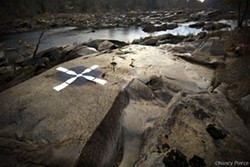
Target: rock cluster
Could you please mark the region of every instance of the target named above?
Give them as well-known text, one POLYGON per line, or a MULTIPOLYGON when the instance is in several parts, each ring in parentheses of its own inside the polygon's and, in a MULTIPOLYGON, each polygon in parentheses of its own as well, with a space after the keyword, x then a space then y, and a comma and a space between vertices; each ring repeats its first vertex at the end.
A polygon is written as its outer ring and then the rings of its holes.
MULTIPOLYGON (((2 22, 0 26, 0 34, 10 34, 20 32, 25 32, 39 29, 72 26, 82 29, 92 29, 93 32, 95 29, 106 28, 126 27, 131 26, 139 26, 143 27, 146 32, 152 32, 176 28, 179 23, 190 21, 198 21, 202 22, 216 19, 222 14, 221 11, 213 10, 206 10, 202 11, 192 10, 181 10, 174 12, 175 11, 141 12, 132 12, 117 14, 103 14, 105 13, 97 14, 89 14, 71 13, 65 14, 61 13, 57 14, 50 14, 46 13, 32 18, 8 20, 2 22)), ((198 24, 192 26, 199 28, 203 28, 207 30, 213 30, 222 28, 228 26, 223 24, 210 24, 203 25, 198 23, 198 24)), ((227 16, 223 13, 225 18, 227 16)))
MULTIPOLYGON (((123 42, 108 40, 97 40, 81 45, 70 45, 53 48, 39 53, 32 57, 33 69, 40 74, 0 93, 1 110, 0 115, 0 166, 60 166, 64 167, 87 166, 181 166, 214 166, 216 161, 231 161, 248 162, 250 155, 250 131, 236 110, 227 99, 235 100, 245 110, 249 109, 249 94, 247 82, 243 84, 235 82, 234 87, 228 83, 236 76, 230 77, 231 73, 222 73, 221 64, 227 68, 233 67, 238 70, 238 65, 235 61, 228 63, 227 58, 220 39, 215 37, 207 39, 201 34, 193 41, 178 43, 182 41, 177 37, 167 34, 161 36, 139 40, 138 44, 127 45, 123 42), (63 83, 68 86, 60 91, 55 91, 53 87, 63 83), (97 79, 106 80, 106 84, 98 84, 97 79), (177 40, 176 44, 170 42, 160 43, 165 40, 177 40), (66 70, 58 71, 58 66, 66 70), (87 76, 92 79, 87 79, 81 76, 87 76)), ((10 62, 21 63, 27 62, 25 56, 7 60, 6 51, 0 52, 1 68, 10 62)), ((244 57, 236 60, 249 64, 244 57)), ((242 74, 241 79, 245 79, 246 74, 242 74)), ((20 64, 15 70, 22 68, 20 64)), ((248 72, 247 66, 244 70, 248 72)))
POLYGON ((54 66, 59 64, 76 58, 103 51, 107 51, 127 45, 125 42, 118 41, 114 40, 94 40, 85 44, 77 45, 69 45, 51 48, 40 52, 37 54, 33 55, 33 50, 31 49, 22 50, 23 48, 14 49, 10 48, 6 48, 1 51, 0 62, 0 72, 1 76, 0 81, 1 81, 0 92, 8 88, 26 80, 45 71, 54 66))
POLYGON ((141 157, 137 164, 139 166, 164 166, 163 164, 171 166, 171 165, 178 166, 202 166, 216 166, 215 161, 234 161, 234 160, 247 162, 250 155, 249 144, 250 134, 243 122, 230 105, 222 94, 201 94, 191 95, 179 94, 178 97, 173 98, 168 107, 168 111, 164 113, 147 136, 141 153, 141 157))

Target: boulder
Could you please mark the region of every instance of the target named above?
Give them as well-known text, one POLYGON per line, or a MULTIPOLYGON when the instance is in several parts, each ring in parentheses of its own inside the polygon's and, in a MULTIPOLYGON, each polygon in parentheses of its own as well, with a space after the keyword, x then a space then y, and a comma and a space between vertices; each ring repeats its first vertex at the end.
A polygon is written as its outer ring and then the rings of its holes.
POLYGON ((98 50, 101 49, 101 50, 114 49, 118 47, 122 47, 127 45, 128 44, 122 41, 114 40, 104 40, 96 39, 98 40, 93 40, 87 43, 87 46, 92 47, 98 50))
POLYGON ((16 58, 20 55, 17 49, 13 48, 8 48, 4 50, 4 53, 6 58, 10 64, 14 64, 16 58))
POLYGON ((118 48, 118 46, 108 41, 104 41, 102 42, 98 45, 98 49, 97 50, 101 51, 105 50, 109 50, 118 48))
POLYGON ((0 51, 0 67, 2 67, 8 65, 8 61, 5 56, 5 53, 2 51, 0 51))
POLYGON ((219 37, 212 37, 208 39, 205 43, 195 50, 193 54, 195 54, 205 56, 225 56, 226 54, 225 50, 224 49, 223 44, 219 37))
POLYGON ((149 45, 154 46, 158 45, 158 39, 153 37, 152 38, 151 37, 147 38, 146 38, 142 40, 143 41, 138 44, 145 45, 149 45))
POLYGON ((178 27, 178 24, 176 23, 173 23, 169 24, 165 24, 161 25, 162 28, 166 30, 170 30, 174 29, 178 27))
MULTIPOLYGON (((189 63, 181 60, 175 60, 173 55, 162 48, 156 47, 135 45, 132 45, 121 48, 122 52, 127 53, 124 58, 114 52, 97 55, 93 54, 87 57, 82 57, 60 64, 60 66, 74 71, 78 74, 83 72, 88 67, 92 67, 96 64, 100 67, 84 75, 94 77, 95 81, 99 82, 96 78, 102 79, 107 81, 105 86, 88 80, 93 80, 91 77, 85 78, 78 76, 73 83, 71 78, 75 76, 69 71, 61 72, 56 70, 58 66, 52 68, 41 74, 0 93, 0 101, 1 105, 0 118, 0 151, 1 155, 0 166, 47 166, 113 166, 119 158, 122 142, 122 123, 126 124, 128 142, 124 146, 126 150, 126 156, 130 157, 129 147, 131 142, 134 149, 138 152, 140 148, 142 134, 148 127, 152 127, 154 122, 159 115, 166 110, 166 102, 157 97, 163 95, 168 87, 176 91, 181 90, 191 92, 201 92, 206 90, 211 84, 213 76, 213 71, 207 68, 189 63), (60 91, 56 91, 52 88, 63 83, 68 87, 60 91), (166 82, 180 83, 177 89, 166 82), (153 79, 151 76, 158 74, 161 79, 153 79), (180 84, 184 81, 190 84, 180 84), (130 66, 132 60, 134 66, 130 66), (131 122, 125 122, 124 118, 131 122), (123 116, 125 111, 127 117, 123 116), (116 66, 112 67, 115 62, 116 66), (164 78, 168 78, 167 82, 164 78)), ((129 164, 133 164, 135 161, 131 159, 129 164)))
POLYGON ((178 55, 181 57, 185 59, 186 60, 201 64, 216 66, 220 64, 223 64, 225 61, 226 52, 224 50, 223 45, 219 37, 212 37, 207 40, 207 41, 200 45, 192 54, 186 55, 178 55))
POLYGON ((46 68, 50 68, 56 65, 73 59, 91 54, 96 53, 97 53, 97 50, 94 48, 89 47, 82 45, 84 46, 78 45, 66 45, 68 46, 57 47, 51 48, 44 51, 39 52, 38 54, 34 56, 35 64, 36 68, 35 72, 40 73, 39 71, 42 69, 46 68))
POLYGON ((152 166, 187 166, 195 164, 194 166, 217 166, 216 162, 223 162, 230 161, 234 162, 235 158, 239 162, 244 162, 249 164, 250 148, 250 132, 222 94, 204 94, 188 95, 180 93, 173 98, 168 106, 167 111, 163 113, 152 129, 145 136, 146 139, 140 153, 140 159, 135 165, 139 167, 152 166))
POLYGON ((15 64, 18 65, 22 66, 23 62, 24 64, 25 58, 23 56, 19 55, 19 56, 15 58, 15 64))
POLYGON ((199 29, 204 27, 205 26, 205 22, 199 22, 189 25, 189 27, 194 28, 195 28, 199 29))
POLYGON ((164 27, 151 25, 149 25, 145 26, 144 27, 142 30, 145 32, 149 32, 150 33, 151 32, 162 31, 166 30, 164 27))
POLYGON ((163 34, 156 37, 157 39, 158 37, 159 43, 160 44, 167 44, 165 43, 176 44, 182 42, 185 38, 185 36, 176 35, 168 34, 163 34))
POLYGON ((90 47, 89 47, 82 45, 84 46, 79 45, 81 46, 73 45, 69 45, 67 46, 63 49, 59 59, 60 59, 60 62, 59 63, 65 62, 79 57, 85 56, 91 54, 99 52, 94 48, 90 47))
MULTIPOLYGON (((240 104, 243 109, 248 112, 250 111, 250 93, 249 95, 242 97, 240 101, 240 104)), ((250 114, 249 112, 248 114, 250 114)))
POLYGON ((143 31, 146 32, 150 32, 163 31, 170 30, 174 29, 178 27, 178 24, 177 23, 173 23, 171 24, 165 24, 158 26, 152 25, 152 24, 144 26, 143 31))
POLYGON ((210 23, 206 24, 203 28, 203 30, 209 31, 213 31, 218 30, 225 28, 230 28, 231 26, 227 24, 221 23, 210 23))

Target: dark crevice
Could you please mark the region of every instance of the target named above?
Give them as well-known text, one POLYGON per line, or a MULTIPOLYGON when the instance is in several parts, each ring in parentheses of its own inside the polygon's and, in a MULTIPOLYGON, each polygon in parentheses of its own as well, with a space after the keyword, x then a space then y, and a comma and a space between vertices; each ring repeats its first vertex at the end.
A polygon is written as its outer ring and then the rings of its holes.
POLYGON ((129 98, 128 97, 127 92, 120 92, 116 98, 111 108, 108 113, 98 127, 89 140, 85 145, 83 149, 77 165, 79 167, 111 167, 116 166, 120 158, 121 160, 122 148, 122 122, 121 124, 124 108, 127 106, 129 98))

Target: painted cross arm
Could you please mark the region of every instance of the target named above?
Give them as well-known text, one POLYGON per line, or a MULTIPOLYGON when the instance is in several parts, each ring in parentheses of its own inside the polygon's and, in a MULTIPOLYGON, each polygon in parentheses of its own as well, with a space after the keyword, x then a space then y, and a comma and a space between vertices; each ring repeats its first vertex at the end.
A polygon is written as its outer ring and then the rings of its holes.
POLYGON ((77 78, 82 77, 83 77, 88 80, 102 85, 104 85, 108 82, 106 80, 100 79, 92 76, 86 75, 82 75, 88 73, 95 69, 99 67, 98 65, 94 65, 89 68, 85 69, 82 73, 78 74, 75 72, 71 70, 69 70, 63 67, 58 67, 56 70, 63 72, 69 75, 71 75, 75 76, 69 79, 57 86, 53 87, 54 90, 59 91, 60 91, 68 86, 76 80, 77 78))

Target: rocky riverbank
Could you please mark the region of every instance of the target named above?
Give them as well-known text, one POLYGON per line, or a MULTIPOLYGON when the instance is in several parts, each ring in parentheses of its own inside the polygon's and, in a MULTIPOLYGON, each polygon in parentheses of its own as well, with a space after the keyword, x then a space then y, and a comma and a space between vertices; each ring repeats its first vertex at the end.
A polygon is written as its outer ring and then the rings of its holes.
POLYGON ((0 95, 1 110, 0 115, 0 166, 93 166, 117 166, 124 167, 136 165, 141 166, 213 166, 220 162, 239 162, 249 165, 250 150, 249 87, 250 76, 249 41, 248 35, 249 29, 243 29, 230 32, 208 34, 202 33, 195 36, 180 37, 167 34, 159 36, 136 40, 131 44, 113 40, 95 40, 83 44, 62 46, 46 50, 34 55, 32 50, 8 50, 2 46, 1 57, 1 86, 5 84, 0 95), (66 88, 58 92, 52 89, 61 84, 66 88))
POLYGON ((205 21, 217 21, 223 19, 236 19, 236 13, 233 12, 231 13, 215 10, 189 10, 167 11, 153 11, 149 12, 133 11, 125 13, 93 14, 72 13, 62 14, 64 13, 53 14, 47 13, 35 16, 32 18, 28 18, 5 20, 1 21, 0 28, 0 35, 12 34, 17 33, 25 32, 50 28, 64 27, 71 26, 81 29, 89 29, 95 32, 95 29, 112 28, 123 27, 138 26, 142 27, 145 32, 152 32, 159 31, 176 28, 180 22, 181 23, 191 21, 202 22, 198 26, 203 25, 205 30, 214 30, 229 26, 220 24, 219 26, 210 24, 206 25, 205 21))

